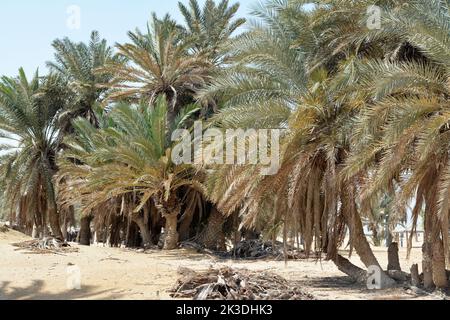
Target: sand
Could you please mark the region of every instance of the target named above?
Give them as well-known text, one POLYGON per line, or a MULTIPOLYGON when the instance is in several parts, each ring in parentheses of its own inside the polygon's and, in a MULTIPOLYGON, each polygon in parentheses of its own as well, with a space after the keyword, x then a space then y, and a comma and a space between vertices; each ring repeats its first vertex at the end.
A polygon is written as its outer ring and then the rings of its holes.
MULTIPOLYGON (((199 270, 225 265, 241 268, 246 268, 257 271, 268 270, 275 272, 299 285, 319 299, 345 300, 372 299, 424 299, 407 294, 403 288, 399 288, 382 291, 370 291, 354 284, 330 262, 309 260, 290 261, 286 264, 282 261, 228 261, 182 249, 170 252, 154 251, 139 253, 133 250, 92 246, 88 247, 72 245, 79 248, 79 252, 64 254, 30 254, 18 250, 10 244, 31 239, 15 231, 0 233, 0 300, 25 299, 65 300, 70 299, 110 299, 115 300, 170 299, 168 291, 175 283, 178 277, 177 271, 180 266, 199 270), (81 275, 81 289, 68 289, 68 280, 71 276, 68 271, 79 270, 81 275)), ((414 249, 410 260, 406 261, 406 251, 402 248, 400 255, 403 270, 409 270, 409 265, 420 261, 421 255, 420 249, 414 249)), ((382 266, 387 265, 386 248, 376 248, 375 252, 382 266)), ((350 260, 361 266, 356 255, 350 260)))

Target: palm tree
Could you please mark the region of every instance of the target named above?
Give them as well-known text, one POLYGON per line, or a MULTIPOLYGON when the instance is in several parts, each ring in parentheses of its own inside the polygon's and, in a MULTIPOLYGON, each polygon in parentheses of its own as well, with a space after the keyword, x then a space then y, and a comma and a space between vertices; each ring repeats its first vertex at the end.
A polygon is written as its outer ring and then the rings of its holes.
POLYGON ((190 43, 192 43, 192 48, 195 52, 205 54, 211 60, 214 65, 220 65, 227 61, 227 46, 232 39, 233 34, 247 21, 243 18, 233 19, 240 7, 239 3, 229 6, 229 0, 222 0, 217 4, 212 0, 207 0, 202 10, 197 0, 189 0, 189 7, 180 2, 178 3, 180 11, 184 17, 185 25, 182 30, 184 37, 188 38, 190 43))
POLYGON ((29 82, 22 68, 20 69, 18 78, 3 77, 0 84, 0 124, 1 136, 9 142, 1 147, 4 153, 1 157, 0 164, 0 170, 2 177, 2 185, 3 195, 13 216, 17 208, 29 218, 36 226, 41 228, 42 235, 46 235, 47 222, 49 220, 53 236, 63 239, 59 221, 55 190, 53 179, 57 170, 56 157, 59 150, 59 139, 58 116, 65 110, 71 95, 63 79, 54 75, 39 79, 38 72, 29 82))
POLYGON ((105 39, 100 39, 98 31, 92 31, 89 44, 82 43, 75 43, 67 38, 55 40, 53 46, 56 52, 54 58, 55 62, 47 62, 47 65, 52 72, 58 74, 63 78, 67 80, 69 85, 77 95, 77 100, 70 109, 66 110, 61 116, 60 125, 63 132, 67 133, 71 133, 71 121, 79 116, 87 119, 94 125, 98 124, 94 110, 94 105, 102 100, 107 90, 104 86, 108 84, 112 78, 112 74, 106 73, 100 74, 97 69, 103 67, 109 63, 120 63, 121 59, 113 55, 113 48, 109 47, 105 39))
POLYGON ((368 61, 361 69, 361 85, 358 90, 367 90, 373 101, 358 118, 358 126, 355 132, 355 152, 348 162, 347 176, 357 175, 361 172, 371 172, 370 176, 361 192, 364 198, 369 200, 394 182, 399 183, 400 191, 396 198, 397 213, 405 213, 406 203, 411 199, 415 199, 415 206, 413 210, 413 221, 416 226, 421 209, 425 205, 425 238, 423 263, 425 287, 430 288, 434 285, 444 289, 449 285, 445 272, 445 256, 448 263, 448 235, 449 227, 448 188, 449 184, 448 165, 448 82, 450 74, 449 63, 450 53, 448 46, 450 39, 450 29, 448 24, 450 12, 446 1, 418 1, 412 1, 400 10, 389 12, 384 22, 387 28, 419 53, 406 61, 395 62, 389 61, 368 61))
POLYGON ((118 53, 127 63, 113 62, 102 68, 103 72, 115 74, 110 86, 114 90, 108 97, 113 100, 126 100, 134 102, 142 100, 147 101, 149 105, 153 104, 157 96, 164 94, 167 98, 169 107, 168 112, 168 123, 174 123, 176 117, 184 105, 194 102, 193 96, 198 89, 203 86, 208 79, 210 64, 201 54, 193 54, 189 53, 190 43, 183 40, 180 28, 169 16, 159 19, 153 13, 152 24, 148 26, 147 32, 143 33, 139 30, 128 33, 131 43, 117 44, 118 53))
MULTIPOLYGON (((47 65, 52 72, 59 75, 66 80, 76 95, 76 101, 60 115, 59 124, 61 131, 61 140, 65 135, 73 132, 72 121, 80 116, 86 119, 95 126, 99 125, 97 116, 95 110, 95 105, 101 103, 104 98, 107 91, 106 85, 111 81, 112 77, 111 73, 98 73, 97 69, 103 67, 109 63, 121 63, 121 58, 113 55, 113 48, 107 45, 106 39, 100 39, 98 31, 92 31, 89 43, 75 43, 67 38, 55 40, 53 46, 56 52, 54 58, 54 62, 47 62, 47 65)), ((89 213, 88 215, 81 217, 79 243, 85 245, 89 245, 91 237, 90 225, 92 217, 89 213)), ((66 207, 67 212, 74 212, 73 207, 66 207)))
MULTIPOLYGON (((307 253, 313 246, 318 251, 326 251, 328 259, 333 260, 341 270, 359 280, 365 279, 365 273, 337 253, 344 239, 346 225, 350 232, 350 243, 366 266, 380 266, 364 234, 360 208, 356 199, 358 180, 340 180, 340 172, 351 147, 348 138, 351 131, 353 117, 364 100, 357 93, 344 90, 347 83, 351 82, 357 56, 349 50, 346 59, 342 58, 331 67, 326 62, 319 68, 308 63, 320 49, 311 50, 307 47, 296 48, 294 44, 302 38, 301 28, 306 20, 310 21, 312 15, 303 8, 284 2, 271 3, 272 9, 258 13, 268 27, 259 26, 251 33, 236 41, 236 56, 241 62, 218 77, 207 93, 221 96, 226 102, 225 107, 214 120, 225 128, 275 128, 286 129, 282 142, 281 167, 277 175, 257 178, 261 169, 256 166, 220 169, 210 178, 209 193, 225 214, 231 214, 236 210, 241 210, 244 225, 251 226, 257 224, 270 227, 273 232, 278 232, 280 225, 284 228, 283 232, 286 236, 291 228, 303 237, 307 253)), ((383 285, 390 285, 394 282, 382 272, 383 285)))
MULTIPOLYGON (((149 204, 155 207, 165 220, 165 249, 176 249, 178 242, 177 225, 182 203, 179 193, 184 188, 188 187, 202 191, 202 186, 195 178, 195 169, 188 165, 176 165, 172 162, 170 145, 166 127, 167 105, 165 97, 161 96, 156 100, 154 105, 141 104, 136 106, 123 103, 114 106, 108 116, 109 126, 97 130, 84 119, 79 119, 73 123, 77 134, 66 142, 71 148, 65 152, 61 165, 60 177, 70 176, 75 177, 77 193, 68 190, 73 200, 84 203, 83 211, 87 212, 113 198, 122 199, 122 206, 139 226, 146 245, 150 244, 150 235, 144 217, 149 204), (74 158, 78 161, 67 161, 74 158)), ((190 112, 185 112, 183 116, 177 118, 176 127, 180 126, 189 116, 190 112)))
MULTIPOLYGON (((190 50, 195 54, 200 55, 209 61, 211 65, 209 68, 210 78, 214 78, 219 72, 230 65, 234 59, 230 46, 235 40, 238 29, 244 25, 247 19, 239 18, 234 19, 240 7, 239 3, 230 5, 228 0, 222 0, 217 4, 212 0, 207 0, 201 9, 197 0, 190 0, 188 7, 179 1, 179 9, 184 18, 184 24, 181 30, 184 41, 190 44, 190 50)), ((218 109, 220 105, 220 101, 214 97, 204 96, 199 101, 202 106, 200 117, 206 119, 211 117, 218 109)))

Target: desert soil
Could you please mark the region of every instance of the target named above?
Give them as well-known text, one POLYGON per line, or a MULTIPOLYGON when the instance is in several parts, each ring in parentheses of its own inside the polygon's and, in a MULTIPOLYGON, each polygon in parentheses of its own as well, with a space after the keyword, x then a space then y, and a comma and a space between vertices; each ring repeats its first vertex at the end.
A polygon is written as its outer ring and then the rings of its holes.
MULTIPOLYGON (((21 299, 42 299, 46 300, 75 299, 131 299, 135 300, 150 299, 170 299, 168 291, 175 283, 178 277, 177 271, 179 267, 187 267, 196 270, 203 270, 224 265, 258 271, 267 270, 275 272, 302 287, 319 299, 345 300, 374 299, 425 299, 407 294, 402 287, 383 291, 370 291, 354 284, 330 262, 310 260, 290 261, 286 264, 282 261, 232 261, 195 253, 187 250, 179 250, 170 252, 152 251, 144 253, 123 249, 91 246, 87 247, 80 246, 78 253, 50 254, 31 254, 18 250, 10 244, 31 239, 19 233, 11 230, 0 234, 0 300, 21 299), (81 290, 67 290, 68 266, 76 265, 81 272, 81 290)), ((406 258, 406 251, 402 248, 400 255, 403 270, 409 270, 409 266, 420 261, 421 257, 420 249, 414 249, 408 262, 406 258)), ((375 248, 375 252, 382 266, 387 265, 387 256, 385 248, 375 248)), ((361 265, 356 255, 351 258, 352 262, 361 265)))

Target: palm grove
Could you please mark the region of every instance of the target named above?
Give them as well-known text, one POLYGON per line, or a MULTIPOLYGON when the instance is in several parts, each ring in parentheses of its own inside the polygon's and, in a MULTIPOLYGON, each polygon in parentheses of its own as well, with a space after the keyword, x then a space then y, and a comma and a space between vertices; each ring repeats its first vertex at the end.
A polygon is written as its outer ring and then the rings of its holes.
MULTIPOLYGON (((377 220, 375 212, 389 196, 389 223, 391 228, 407 218, 407 206, 412 203, 413 228, 417 227, 419 216, 423 216, 425 236, 423 250, 423 285, 427 288, 448 288, 446 266, 449 262, 450 134, 449 87, 450 65, 450 2, 446 0, 328 0, 316 1, 288 0, 270 1, 253 8, 254 20, 246 31, 236 32, 246 21, 236 17, 239 5, 209 0, 201 8, 196 0, 178 4, 185 21, 180 25, 168 15, 162 18, 153 15, 146 30, 129 32, 129 42, 111 47, 94 31, 88 43, 75 43, 68 39, 54 40, 55 57, 48 65, 50 74, 28 78, 21 69, 17 78, 2 77, 0 85, 0 137, 9 142, 1 146, 0 166, 3 215, 29 233, 43 238, 49 234, 64 240, 69 226, 80 224, 79 242, 88 245, 91 241, 91 226, 100 239, 113 246, 146 247, 162 242, 164 249, 176 249, 181 241, 190 240, 215 250, 225 250, 225 240, 257 233, 268 239, 287 238, 300 239, 306 252, 319 252, 356 280, 362 281, 366 273, 338 253, 348 234, 351 251, 355 250, 365 266, 380 266, 364 234, 363 222, 377 220), (203 120, 210 126, 222 130, 229 128, 282 129, 280 170, 273 176, 263 176, 259 165, 196 166, 173 164, 171 134, 177 128, 191 129, 195 120, 203 120), (380 29, 367 28, 367 8, 375 4, 382 9, 380 29)), ((385 285, 394 283, 387 274, 382 274, 385 285)))

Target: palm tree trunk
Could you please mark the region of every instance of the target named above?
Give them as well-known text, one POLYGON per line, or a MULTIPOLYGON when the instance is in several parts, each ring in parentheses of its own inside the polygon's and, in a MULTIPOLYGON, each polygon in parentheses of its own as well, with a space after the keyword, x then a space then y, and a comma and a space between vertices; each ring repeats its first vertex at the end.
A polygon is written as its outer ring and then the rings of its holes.
POLYGON ((49 201, 48 205, 49 221, 52 233, 53 236, 58 239, 63 240, 65 239, 62 233, 58 214, 57 205, 55 199, 51 196, 49 196, 48 203, 49 201))
POLYGON ((392 242, 388 249, 388 269, 389 271, 394 270, 399 270, 401 271, 400 261, 399 260, 399 252, 398 243, 394 242, 392 242))
POLYGON ((75 225, 75 210, 73 206, 69 206, 65 211, 62 230, 64 237, 64 239, 68 240, 68 231, 69 227, 71 227, 75 225))
POLYGON ((374 266, 378 267, 381 271, 381 288, 387 288, 395 285, 395 281, 388 276, 382 269, 369 244, 365 235, 364 235, 362 223, 360 219, 354 219, 354 226, 353 224, 354 231, 353 240, 354 238, 353 244, 357 253, 361 260, 367 268, 374 266))
POLYGON ((367 268, 377 266, 381 271, 381 282, 380 284, 383 289, 395 285, 395 281, 388 276, 383 270, 372 250, 364 232, 362 221, 357 211, 357 207, 354 198, 353 186, 344 187, 342 198, 342 211, 349 227, 352 241, 352 243, 360 259, 367 268))
POLYGON ((114 215, 113 214, 112 218, 109 236, 109 242, 111 247, 119 247, 121 242, 121 229, 122 225, 121 222, 122 220, 120 216, 114 215))
POLYGON ((424 224, 424 242, 422 248, 422 262, 423 276, 424 288, 429 290, 434 288, 433 273, 432 258, 433 254, 432 235, 433 224, 432 221, 432 208, 430 205, 431 201, 428 201, 425 209, 424 224))
POLYGON ((139 229, 136 223, 130 219, 127 227, 126 244, 127 247, 129 248, 133 248, 139 246, 138 239, 139 234, 138 231, 139 229))
POLYGON ((42 216, 40 210, 40 206, 38 203, 37 209, 35 213, 34 220, 32 235, 32 238, 36 239, 40 239, 42 235, 43 232, 42 227, 42 216))
POLYGON ((82 217, 80 221, 79 243, 81 245, 90 246, 92 234, 91 233, 91 229, 90 225, 91 225, 92 216, 91 215, 87 215, 83 217, 82 217))
POLYGON ((146 222, 142 216, 133 216, 133 220, 137 225, 139 228, 140 233, 143 241, 142 245, 145 249, 150 247, 152 243, 151 239, 151 235, 148 223, 146 223, 146 222))
POLYGON ((334 264, 337 266, 340 271, 346 274, 350 277, 355 281, 361 284, 365 284, 366 282, 367 276, 367 272, 351 263, 348 259, 345 258, 340 255, 337 255, 333 260, 334 264))
POLYGON ((179 235, 177 230, 178 218, 178 212, 172 212, 174 213, 166 214, 165 217, 166 221, 165 226, 165 235, 164 250, 173 250, 177 248, 178 246, 179 235))
POLYGON ((432 267, 433 281, 437 288, 444 289, 448 288, 448 280, 446 271, 446 267, 444 249, 443 243, 441 239, 437 239, 433 244, 432 267))
POLYGON ((67 240, 68 236, 68 214, 67 210, 65 210, 63 211, 62 220, 62 230, 63 238, 67 240))
POLYGON ((156 196, 153 197, 153 199, 155 206, 165 220, 165 228, 164 226, 165 235, 163 249, 166 250, 173 250, 178 248, 179 235, 178 230, 178 216, 181 210, 181 205, 179 200, 175 192, 172 192, 168 200, 163 200, 156 196))
POLYGON ((214 207, 213 207, 210 214, 207 225, 199 236, 198 241, 200 244, 209 249, 213 250, 226 251, 225 238, 223 227, 226 220, 225 216, 218 210, 214 207))
POLYGON ((422 261, 423 277, 423 281, 425 289, 433 289, 434 287, 433 275, 432 268, 432 246, 430 242, 428 242, 425 238, 425 241, 422 247, 422 261))
POLYGON ((47 220, 48 213, 47 215, 48 210, 48 206, 47 201, 43 200, 41 203, 41 208, 40 208, 42 213, 41 215, 42 233, 39 235, 43 238, 47 237, 48 233, 49 233, 48 226, 48 218, 47 220))

